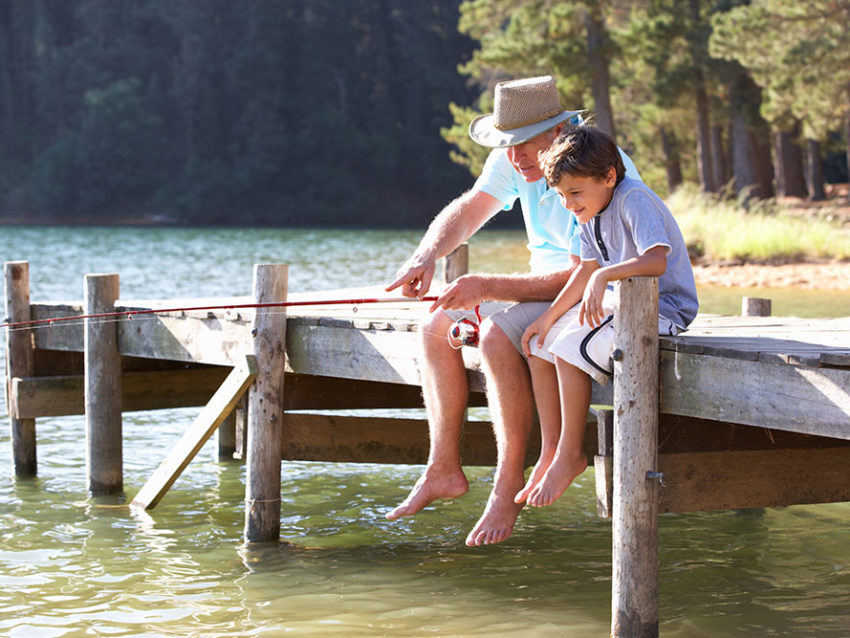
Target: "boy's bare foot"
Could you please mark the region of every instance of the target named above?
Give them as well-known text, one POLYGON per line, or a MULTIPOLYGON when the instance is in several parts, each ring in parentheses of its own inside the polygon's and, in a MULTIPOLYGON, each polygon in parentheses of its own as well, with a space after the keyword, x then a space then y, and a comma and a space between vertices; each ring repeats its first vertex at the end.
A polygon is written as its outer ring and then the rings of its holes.
POLYGON ((455 498, 461 496, 467 492, 469 487, 468 481, 459 466, 454 472, 447 472, 428 466, 416 483, 405 500, 385 516, 388 520, 393 521, 404 516, 410 516, 416 514, 435 500, 443 498, 455 498))
POLYGON ((557 455, 547 470, 543 478, 531 492, 526 501, 530 505, 537 507, 549 506, 563 494, 575 478, 587 468, 587 456, 582 452, 579 457, 565 458, 557 455))
POLYGON ((465 544, 469 547, 499 543, 510 537, 518 515, 524 505, 513 502, 513 497, 516 492, 516 487, 505 490, 497 490, 495 486, 489 497, 484 512, 468 535, 465 544))
POLYGON ((547 454, 541 453, 540 457, 534 466, 524 487, 514 498, 514 503, 524 503, 535 486, 542 480, 552 461, 555 452, 547 454))

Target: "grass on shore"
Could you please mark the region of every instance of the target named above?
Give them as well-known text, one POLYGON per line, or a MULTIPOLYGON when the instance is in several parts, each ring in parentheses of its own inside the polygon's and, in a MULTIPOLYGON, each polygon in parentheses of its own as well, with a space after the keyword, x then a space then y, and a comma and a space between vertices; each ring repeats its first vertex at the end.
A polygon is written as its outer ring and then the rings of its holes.
POLYGON ((667 201, 681 229, 692 257, 725 262, 766 263, 824 260, 850 260, 850 227, 818 215, 792 214, 774 200, 752 202, 746 210, 736 199, 726 199, 685 187, 676 191, 667 201))

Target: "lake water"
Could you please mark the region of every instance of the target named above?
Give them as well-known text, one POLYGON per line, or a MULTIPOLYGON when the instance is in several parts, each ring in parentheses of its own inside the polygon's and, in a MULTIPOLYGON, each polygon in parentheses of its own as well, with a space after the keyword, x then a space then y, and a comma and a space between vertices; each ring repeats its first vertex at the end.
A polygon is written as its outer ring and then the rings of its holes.
MULTIPOLYGON (((522 512, 512 539, 495 546, 470 549, 462 541, 483 508, 490 487, 492 468, 468 468, 472 486, 465 497, 435 506, 412 518, 389 524, 383 515, 402 499, 419 474, 420 467, 286 462, 283 466, 281 545, 255 549, 242 545, 244 464, 218 462, 212 444, 203 449, 151 515, 132 513, 111 500, 86 498, 83 416, 37 421, 39 473, 35 480, 15 480, 10 460, 8 427, 0 439, 0 551, 0 635, 18 638, 73 636, 608 636, 610 623, 611 523, 596 517, 593 469, 586 471, 554 507, 522 512)), ((660 517, 660 634, 671 637, 782 636, 834 638, 850 636, 850 503, 787 508, 670 515, 660 517)), ((253 263, 289 263, 291 292, 386 282, 418 241, 418 232, 204 229, 104 229, 0 227, 0 258, 30 261, 32 300, 81 299, 85 273, 118 272, 123 299, 250 294, 253 263)), ((135 494, 199 410, 184 409, 124 414, 124 481, 127 494, 135 494)), ((521 270, 526 259, 520 233, 498 232, 475 237, 471 249, 473 270, 521 270)), ((793 292, 786 307, 830 317, 850 314, 845 294, 793 292)), ((704 312, 737 312, 740 307, 740 291, 702 290, 704 312)), ((791 313, 780 302, 774 301, 774 314, 791 313)), ((746 291, 751 296, 774 296, 774 291, 746 291)))

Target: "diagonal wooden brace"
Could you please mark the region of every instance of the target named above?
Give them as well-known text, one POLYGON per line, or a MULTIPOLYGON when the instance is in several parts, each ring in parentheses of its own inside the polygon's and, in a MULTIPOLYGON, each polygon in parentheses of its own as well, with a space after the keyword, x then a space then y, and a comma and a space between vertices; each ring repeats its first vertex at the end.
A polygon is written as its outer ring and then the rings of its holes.
POLYGON ((254 355, 246 355, 244 361, 234 368, 189 428, 132 501, 130 506, 149 510, 155 507, 185 468, 234 408, 257 374, 256 361, 254 355))

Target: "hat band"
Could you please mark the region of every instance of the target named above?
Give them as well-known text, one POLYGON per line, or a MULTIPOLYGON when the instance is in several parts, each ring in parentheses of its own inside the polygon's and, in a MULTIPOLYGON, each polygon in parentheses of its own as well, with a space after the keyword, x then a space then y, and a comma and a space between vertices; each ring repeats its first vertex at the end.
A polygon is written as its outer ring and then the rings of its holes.
POLYGON ((493 127, 501 131, 508 131, 530 125, 535 124, 555 116, 565 111, 560 106, 541 115, 537 114, 531 119, 518 122, 514 122, 503 124, 494 122, 493 127))

